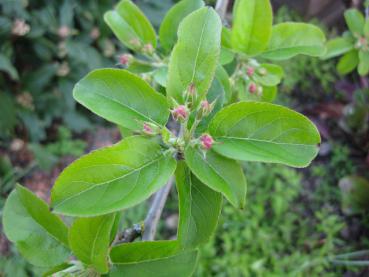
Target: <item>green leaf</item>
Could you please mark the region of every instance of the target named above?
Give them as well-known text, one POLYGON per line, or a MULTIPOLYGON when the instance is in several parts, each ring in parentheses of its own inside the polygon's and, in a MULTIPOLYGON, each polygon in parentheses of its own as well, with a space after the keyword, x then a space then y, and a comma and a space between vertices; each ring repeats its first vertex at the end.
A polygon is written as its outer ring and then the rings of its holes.
POLYGON ((111 259, 114 266, 109 276, 141 277, 150 276, 170 277, 174 276, 179 277, 187 277, 193 274, 197 260, 197 250, 186 252, 178 252, 178 241, 154 241, 152 242, 137 242, 126 244, 122 244, 111 249, 111 259))
POLYGON ((188 15, 194 11, 204 6, 204 2, 201 0, 182 0, 172 7, 168 12, 164 18, 161 24, 159 32, 160 41, 161 45, 165 50, 165 51, 169 52, 175 44, 177 40, 177 31, 181 21, 188 15))
POLYGON ((223 67, 219 65, 216 70, 215 76, 216 80, 218 80, 222 87, 224 91, 225 97, 224 101, 227 102, 231 101, 232 93, 231 85, 229 80, 229 76, 227 72, 223 67))
POLYGON ((174 99, 179 103, 184 104, 184 93, 188 88, 190 84, 194 84, 196 88, 198 97, 198 102, 205 97, 214 76, 217 65, 220 52, 221 20, 215 11, 211 8, 205 7, 193 12, 182 21, 179 27, 178 36, 178 41, 172 53, 169 64, 169 68, 167 88, 167 96, 174 99))
POLYGON ((50 212, 46 203, 34 195, 27 189, 19 185, 16 188, 9 196, 4 207, 3 220, 4 232, 9 240, 14 243, 22 255, 33 265, 41 267, 52 267, 60 264, 66 261, 69 257, 68 242, 68 230, 66 225, 62 222, 60 218, 50 212))
POLYGON ((369 19, 366 19, 365 22, 364 31, 364 35, 368 40, 369 38, 369 19))
POLYGON ((270 87, 278 85, 281 81, 284 75, 284 71, 283 70, 280 66, 272 64, 261 64, 261 69, 265 70, 266 72, 265 74, 261 74, 258 70, 254 76, 255 81, 264 86, 268 86, 270 87))
POLYGON ((225 65, 229 64, 233 61, 235 57, 235 53, 230 50, 230 49, 223 47, 222 46, 219 61, 219 62, 221 65, 225 65))
POLYGON ((65 169, 56 181, 51 193, 51 202, 55 212, 72 216, 95 216, 109 213, 131 207, 143 201, 165 184, 174 171, 176 166, 176 162, 169 151, 164 152, 156 141, 142 136, 132 136, 111 147, 106 147, 88 154, 77 160, 65 169))
POLYGON ((0 71, 3 71, 8 73, 10 77, 14 80, 18 80, 19 78, 19 76, 17 70, 12 64, 9 58, 2 54, 0 54, 0 71))
POLYGON ((224 26, 222 27, 221 38, 221 45, 223 48, 232 49, 232 31, 228 28, 224 26))
POLYGON ((337 65, 337 70, 339 74, 344 75, 351 73, 358 65, 359 63, 359 58, 358 51, 355 49, 348 52, 343 56, 340 59, 337 65))
POLYGON ((142 130, 142 121, 148 121, 161 126, 165 125, 169 116, 169 109, 165 97, 155 91, 143 80, 125 70, 115 69, 99 69, 90 73, 80 81, 76 85, 73 91, 74 98, 84 106, 93 112, 106 119, 123 127, 133 130, 142 130))
POLYGON ((320 136, 318 130, 308 118, 294 111, 284 107, 268 103, 254 102, 241 102, 229 106, 220 111, 213 119, 210 125, 210 133, 218 143, 214 145, 214 150, 227 157, 239 160, 263 162, 280 163, 295 167, 305 167, 314 159, 318 152, 317 144, 320 144, 320 136))
POLYGON ((352 40, 348 38, 344 37, 338 37, 340 38, 333 39, 329 41, 328 42, 326 46, 327 47, 327 51, 325 55, 324 54, 324 59, 328 59, 339 56, 346 53, 350 51, 354 48, 354 44, 352 40))
POLYGON ((247 187, 245 178, 241 166, 235 161, 222 156, 221 156, 212 150, 206 152, 206 156, 205 157, 201 150, 196 147, 188 146, 185 151, 185 159, 189 167, 198 179, 212 189, 223 194, 231 204, 238 208, 244 208, 245 204, 246 191, 247 187))
POLYGON ((253 56, 262 52, 267 48, 271 36, 273 17, 273 11, 269 0, 237 0, 234 6, 233 15, 234 16, 232 32, 232 44, 233 48, 250 56, 253 56))
POLYGON ((263 86, 263 91, 262 95, 261 100, 265 102, 273 102, 275 99, 277 95, 277 86, 267 87, 268 86, 263 86))
POLYGON ((350 10, 346 10, 344 14, 345 20, 348 27, 351 32, 356 35, 362 35, 364 30, 365 20, 365 19, 362 13, 359 11, 355 9, 348 9, 350 10))
POLYGON ((92 267, 101 273, 107 273, 109 270, 108 260, 110 240, 110 234, 115 218, 115 214, 106 215, 97 217, 81 218, 75 220, 72 225, 69 232, 69 244, 75 256, 85 264, 92 267))
POLYGON ((150 44, 156 49, 156 35, 155 31, 150 22, 138 7, 129 0, 123 0, 116 6, 115 10, 106 12, 104 16, 104 20, 109 26, 117 37, 124 45, 133 50, 139 50, 145 45, 150 44))
POLYGON ((180 217, 178 229, 178 240, 182 249, 188 249, 195 248, 202 244, 207 243, 214 232, 216 228, 220 214, 222 205, 222 195, 209 188, 196 178, 190 171, 184 161, 178 164, 176 172, 176 182, 179 198, 179 211, 180 217))
POLYGON ((154 71, 153 74, 154 79, 160 86, 165 87, 167 86, 168 70, 168 68, 166 67, 161 67, 154 71))
POLYGON ((311 24, 301 23, 281 23, 273 26, 271 39, 268 48, 261 56, 268 59, 275 60, 286 60, 300 54, 317 57, 324 55, 326 50, 325 45, 325 35, 319 28, 311 24))
POLYGON ((364 76, 368 74, 369 72, 369 51, 360 50, 359 53, 359 58, 358 71, 359 75, 364 76))

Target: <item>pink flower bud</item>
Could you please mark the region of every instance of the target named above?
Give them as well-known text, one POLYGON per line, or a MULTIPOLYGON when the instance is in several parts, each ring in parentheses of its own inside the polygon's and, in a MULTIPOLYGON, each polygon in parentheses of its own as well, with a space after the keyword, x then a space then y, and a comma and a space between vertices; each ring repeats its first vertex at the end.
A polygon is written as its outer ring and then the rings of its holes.
POLYGON ((68 26, 61 26, 58 30, 58 34, 60 38, 64 39, 68 37, 71 33, 71 31, 68 26))
POLYGON ((143 46, 142 51, 145 53, 150 54, 150 55, 154 53, 154 49, 152 45, 151 44, 147 44, 143 46))
POLYGON ((181 120, 186 120, 188 117, 188 112, 187 108, 183 105, 179 105, 173 110, 172 111, 172 115, 173 117, 176 121, 181 120))
POLYGON ((141 47, 141 43, 139 39, 135 38, 131 39, 129 42, 132 46, 133 48, 137 48, 137 49, 141 47))
POLYGON ((123 54, 119 56, 119 63, 122 65, 128 65, 132 58, 132 55, 128 54, 123 54))
POLYGON ((253 93, 257 92, 257 90, 258 88, 256 84, 252 82, 252 84, 251 82, 248 88, 248 91, 253 94, 253 93))
POLYGON ((187 92, 188 90, 189 95, 193 96, 194 95, 196 94, 196 87, 194 83, 191 83, 188 87, 187 92))
POLYGON ((147 123, 144 123, 143 126, 143 131, 145 134, 149 134, 149 135, 153 134, 153 130, 151 126, 147 123))
POLYGON ((267 71, 265 68, 260 68, 259 70, 259 74, 263 76, 267 75, 268 72, 267 71))
POLYGON ((208 134, 204 134, 200 137, 201 145, 205 150, 209 150, 211 149, 214 142, 213 138, 209 135, 208 134))
POLYGON ((247 75, 250 77, 254 75, 255 71, 256 70, 252 67, 248 67, 247 70, 247 75))

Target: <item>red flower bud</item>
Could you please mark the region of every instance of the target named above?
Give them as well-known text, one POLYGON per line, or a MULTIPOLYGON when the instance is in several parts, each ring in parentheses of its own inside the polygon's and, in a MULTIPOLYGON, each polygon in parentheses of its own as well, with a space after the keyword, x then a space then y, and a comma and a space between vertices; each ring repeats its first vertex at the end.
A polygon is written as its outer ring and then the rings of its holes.
POLYGON ((178 105, 173 111, 172 109, 172 115, 173 117, 176 121, 181 120, 186 120, 188 117, 188 111, 186 107, 187 106, 182 105, 178 105))
POLYGON ((194 95, 196 94, 196 87, 194 83, 191 83, 188 87, 187 92, 188 90, 189 95, 193 96, 194 95))
POLYGON ((146 134, 147 135, 152 136, 156 135, 160 133, 160 127, 152 123, 148 122, 144 122, 143 124, 142 133, 146 134))
POLYGON ((255 74, 255 69, 252 67, 248 67, 247 70, 247 74, 249 77, 253 76, 254 72, 255 74))
POLYGON ((248 88, 248 91, 253 94, 253 93, 257 92, 257 90, 258 88, 256 84, 252 82, 252 84, 251 82, 248 88))
POLYGON ((211 149, 214 142, 213 138, 209 135, 208 134, 204 134, 200 137, 201 145, 205 150, 209 150, 211 149))
POLYGON ((132 55, 128 54, 123 54, 119 56, 119 63, 122 65, 128 65, 132 58, 132 55))

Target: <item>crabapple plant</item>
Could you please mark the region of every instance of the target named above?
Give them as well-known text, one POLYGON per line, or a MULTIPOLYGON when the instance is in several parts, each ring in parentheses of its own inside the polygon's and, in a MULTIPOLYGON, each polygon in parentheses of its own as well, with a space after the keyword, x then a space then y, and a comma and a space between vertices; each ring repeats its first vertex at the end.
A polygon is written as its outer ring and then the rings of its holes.
POLYGON ((45 275, 62 276, 110 274, 108 276, 191 276, 195 269, 199 247, 206 243, 215 231, 224 199, 240 210, 245 207, 247 183, 241 162, 257 162, 278 163, 298 168, 308 166, 317 154, 320 135, 313 123, 304 116, 288 108, 270 103, 275 98, 277 87, 283 76, 283 69, 271 62, 289 59, 297 55, 322 56, 325 52, 325 37, 319 28, 309 24, 288 22, 273 26, 272 8, 269 0, 239 0, 234 3, 232 28, 223 25, 220 17, 213 8, 205 6, 202 0, 182 0, 171 8, 163 20, 158 36, 149 21, 136 5, 128 0, 123 0, 115 8, 105 14, 105 21, 119 40, 130 51, 118 57, 119 65, 115 68, 96 69, 77 83, 73 92, 74 97, 81 105, 124 130, 124 139, 114 145, 94 151, 74 161, 58 177, 52 189, 50 206, 19 184, 6 201, 3 219, 5 234, 31 264, 45 268, 45 275), (121 240, 120 221, 124 211, 144 201, 167 184, 174 175, 179 201, 179 221, 176 239, 167 241, 121 240))

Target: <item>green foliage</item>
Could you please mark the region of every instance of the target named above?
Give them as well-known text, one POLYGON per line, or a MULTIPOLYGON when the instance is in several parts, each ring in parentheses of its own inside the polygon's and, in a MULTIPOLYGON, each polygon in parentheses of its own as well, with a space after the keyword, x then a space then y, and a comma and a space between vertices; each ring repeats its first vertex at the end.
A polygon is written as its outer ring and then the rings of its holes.
POLYGON ((71 92, 74 83, 90 70, 100 67, 113 65, 112 58, 117 51, 114 42, 110 39, 111 33, 103 23, 101 12, 111 7, 115 1, 111 0, 97 2, 92 0, 84 1, 83 5, 71 0, 41 1, 1 1, 0 6, 1 15, 0 48, 0 109, 2 113, 0 120, 0 139, 7 139, 14 135, 16 125, 27 129, 26 137, 33 142, 37 142, 46 138, 45 130, 56 120, 62 120, 66 126, 76 132, 80 132, 90 127, 89 121, 77 108, 71 92))
POLYGON ((339 276, 343 273, 337 270, 332 272, 328 258, 336 253, 339 246, 338 236, 344 226, 341 219, 328 210, 321 207, 323 203, 319 205, 318 211, 310 217, 310 204, 305 203, 306 192, 301 189, 302 176, 294 170, 283 167, 249 163, 245 165, 247 172, 251 172, 249 179, 248 204, 246 210, 237 210, 225 202, 215 237, 201 251, 198 269, 194 276, 339 276))
MULTIPOLYGON (((176 14, 184 20, 165 22, 160 38, 164 40, 164 48, 158 43, 154 29, 144 14, 132 1, 122 0, 114 9, 105 13, 105 20, 120 41, 134 53, 120 56, 121 69, 96 69, 78 82, 73 91, 74 98, 81 104, 101 117, 119 125, 128 135, 117 144, 94 151, 78 159, 66 168, 57 179, 51 193, 50 207, 19 185, 11 195, 5 207, 4 226, 8 237, 31 263, 51 268, 48 274, 75 274, 90 276, 108 273, 113 276, 191 276, 195 268, 199 247, 209 241, 217 225, 223 196, 236 208, 245 209, 247 183, 239 160, 280 163, 295 167, 306 167, 316 155, 320 137, 316 127, 303 115, 281 106, 259 102, 274 99, 277 87, 283 76, 283 69, 276 65, 258 62, 258 58, 276 59, 277 54, 286 59, 300 54, 318 56, 324 53, 324 36, 318 28, 307 24, 282 24, 272 27, 272 13, 269 1, 237 1, 234 12, 235 22, 230 33, 221 24, 221 19, 214 10, 199 3, 189 7, 187 2, 180 2, 169 13, 169 18, 176 14), (176 170, 180 219, 178 227, 178 240, 157 242, 127 242, 119 244, 120 236, 116 236, 121 212, 143 202, 167 183, 176 170), (54 213, 77 218, 69 228, 54 213), (222 62, 233 60, 235 64, 234 72, 227 72, 222 66, 222 62), (221 45, 226 46, 230 58, 221 60, 221 45), (250 99, 241 96, 245 85, 249 86, 250 99), (72 252, 75 257, 75 261, 64 264, 72 252), (173 33, 178 28, 177 42, 173 33), (245 11, 251 17, 243 17, 245 11), (174 41, 173 51, 168 53, 174 41)), ((29 77, 36 88, 53 77, 51 65, 41 69, 42 78, 29 77)), ((65 47, 78 50, 70 57, 93 56, 88 50, 69 41, 65 47)), ((288 206, 276 201, 271 204, 280 217, 288 206)), ((69 6, 62 6, 64 20, 71 21, 69 6)))
POLYGON ((341 56, 337 65, 337 70, 341 75, 345 75, 351 73, 357 68, 358 74, 362 76, 368 75, 369 71, 369 27, 369 18, 365 18, 361 12, 355 9, 349 9, 344 13, 345 20, 349 30, 343 34, 341 38, 334 39, 328 42, 327 47, 328 50, 326 54, 326 58, 341 56))

